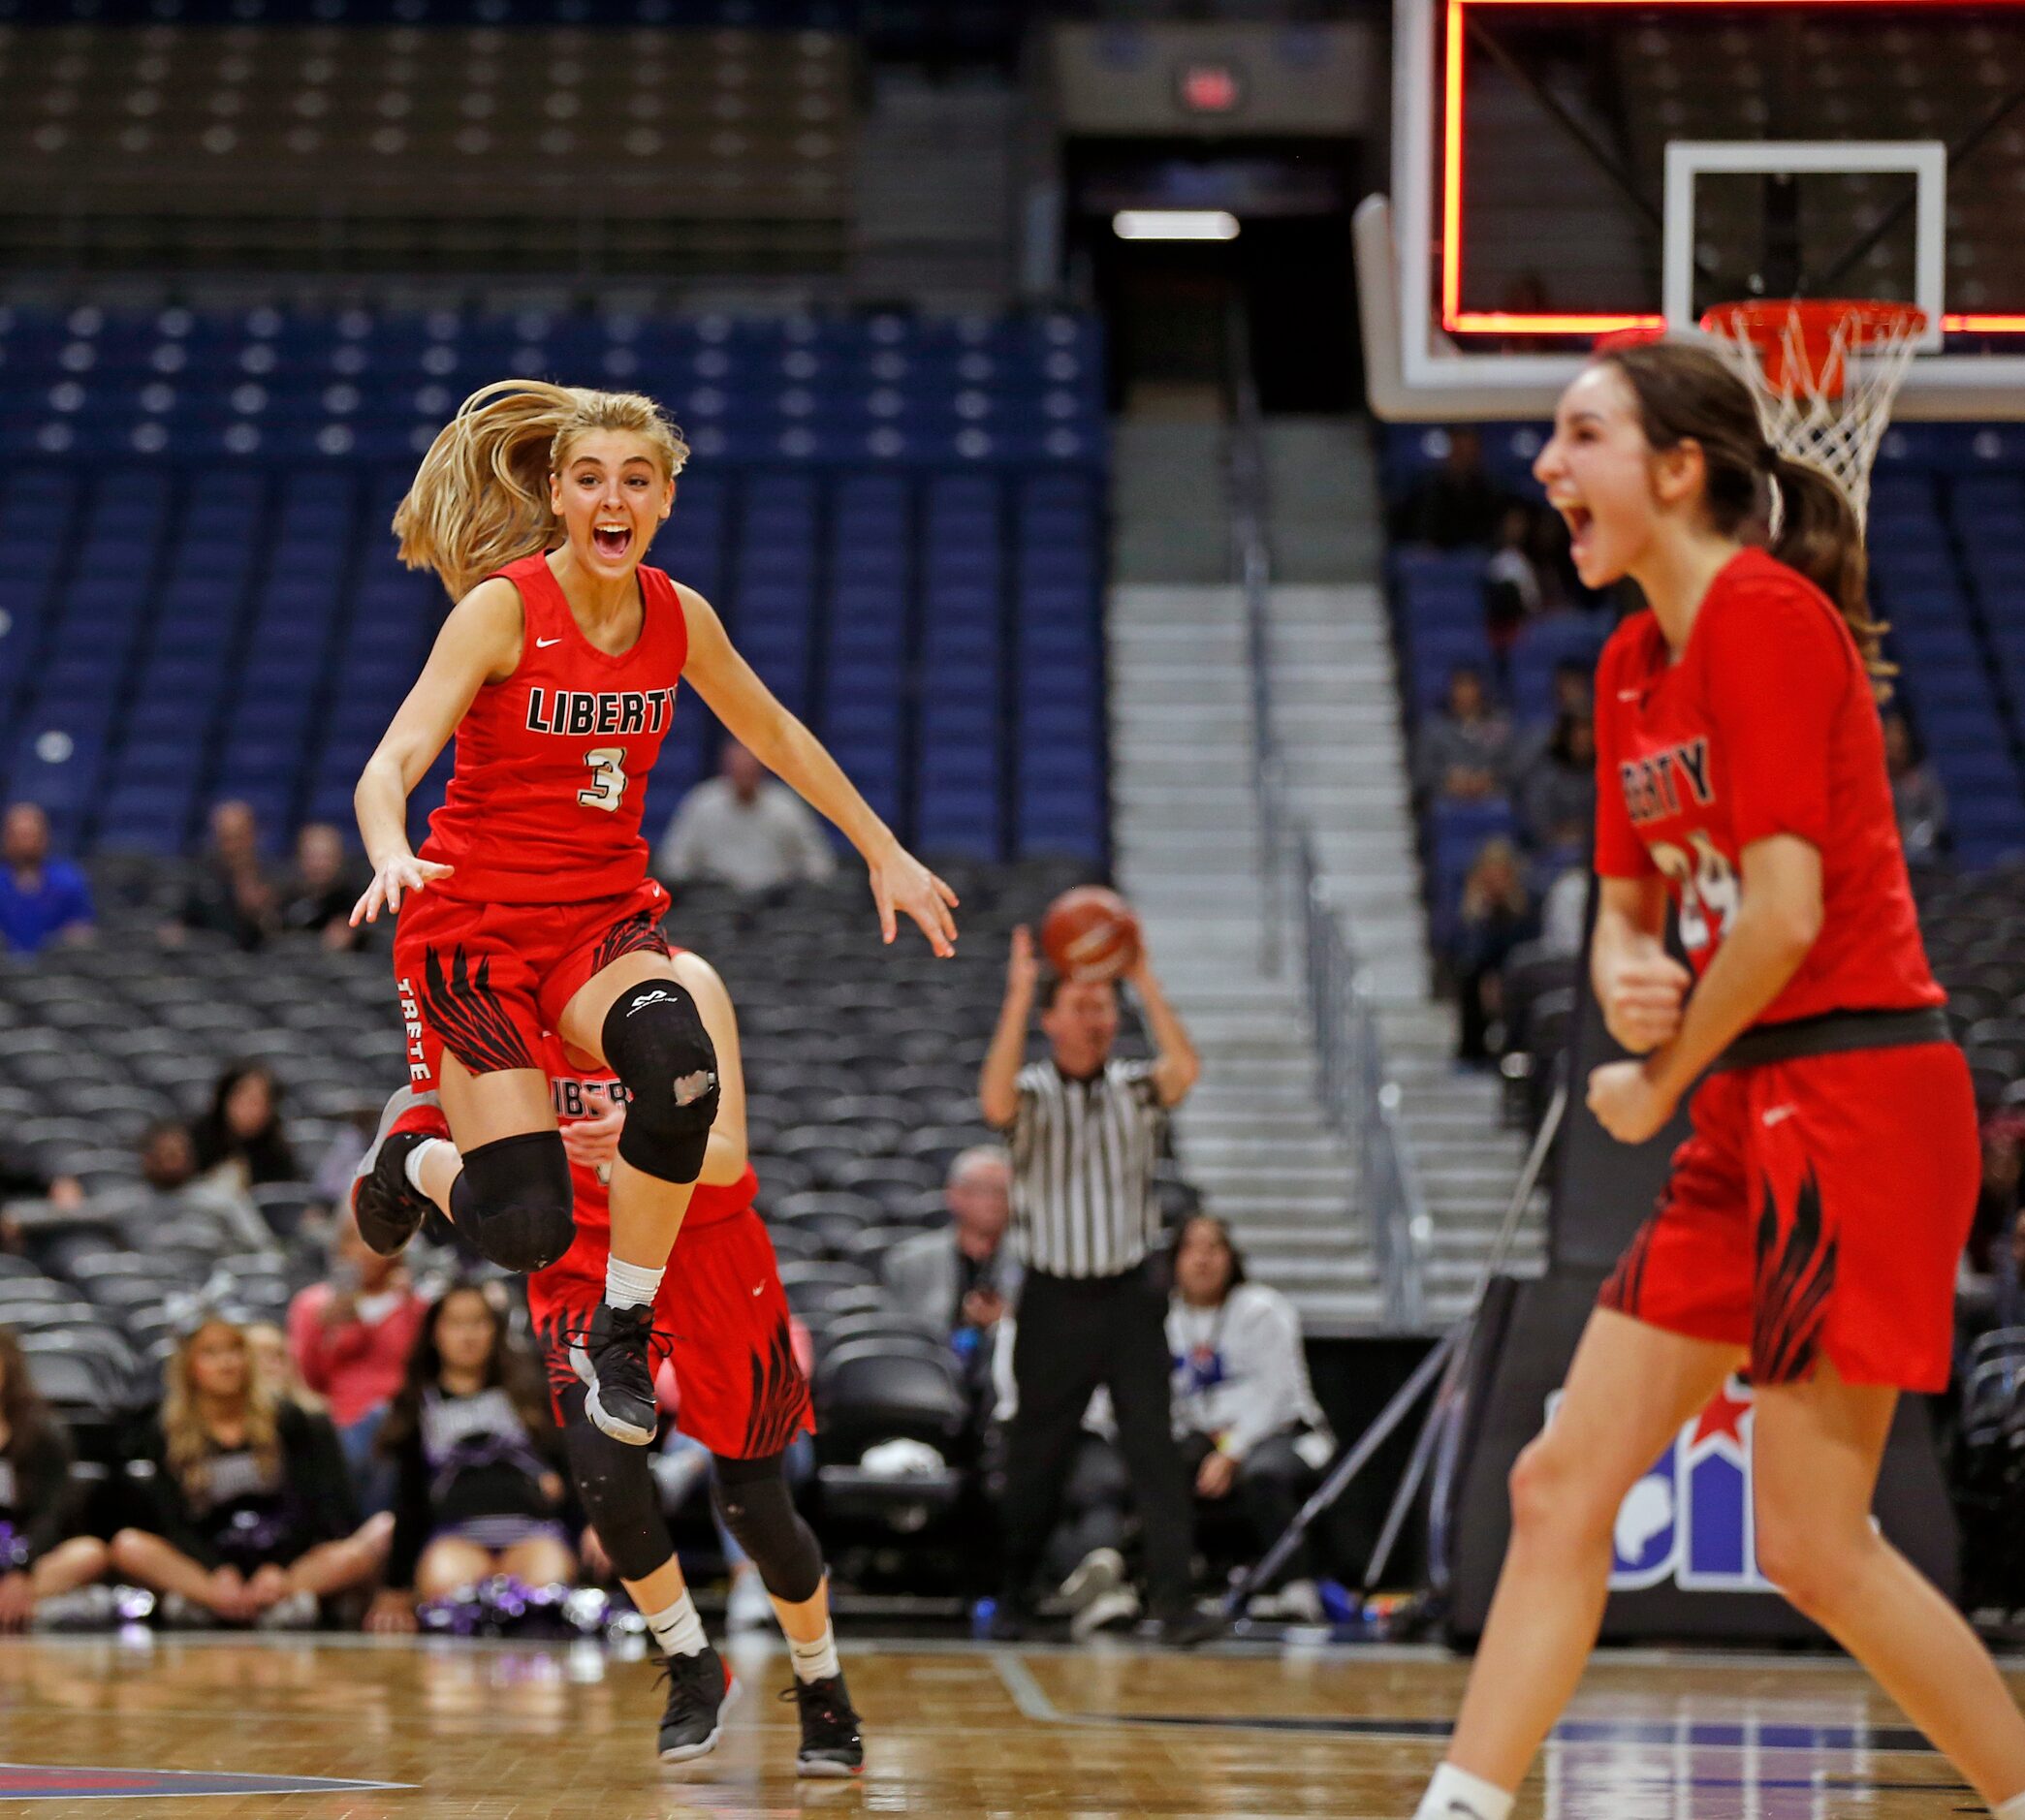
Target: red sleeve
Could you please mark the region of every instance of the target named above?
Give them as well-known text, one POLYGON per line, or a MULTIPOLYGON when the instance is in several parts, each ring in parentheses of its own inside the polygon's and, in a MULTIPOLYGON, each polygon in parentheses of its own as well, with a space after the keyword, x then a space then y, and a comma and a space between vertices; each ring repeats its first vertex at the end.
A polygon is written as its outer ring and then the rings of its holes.
POLYGON ((1786 832, 1823 849, 1828 839, 1831 730, 1853 679, 1849 643, 1829 606, 1802 580, 1776 575, 1721 602, 1700 634, 1705 696, 1739 851, 1756 841, 1786 832))
POLYGON ((1656 869, 1647 848, 1637 835, 1627 807, 1619 768, 1621 747, 1618 727, 1622 707, 1617 697, 1629 634, 1622 628, 1607 643, 1598 662, 1594 692, 1594 710, 1597 762, 1595 868, 1599 877, 1636 880, 1651 875, 1656 869))
POLYGON ((290 1304, 287 1323, 290 1347, 298 1371, 308 1388, 321 1394, 329 1387, 321 1349, 321 1305, 329 1291, 324 1285, 312 1285, 299 1293, 290 1304))

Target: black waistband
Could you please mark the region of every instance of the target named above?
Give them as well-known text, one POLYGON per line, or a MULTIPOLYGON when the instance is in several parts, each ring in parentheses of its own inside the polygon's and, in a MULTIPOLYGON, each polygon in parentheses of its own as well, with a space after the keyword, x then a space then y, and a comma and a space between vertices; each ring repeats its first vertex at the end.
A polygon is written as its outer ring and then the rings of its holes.
POLYGON ((1836 1011, 1748 1030, 1721 1053, 1710 1072, 1719 1073, 1745 1067, 1868 1049, 1888 1049, 1953 1040, 1944 1008, 1935 1006, 1900 1010, 1836 1011))

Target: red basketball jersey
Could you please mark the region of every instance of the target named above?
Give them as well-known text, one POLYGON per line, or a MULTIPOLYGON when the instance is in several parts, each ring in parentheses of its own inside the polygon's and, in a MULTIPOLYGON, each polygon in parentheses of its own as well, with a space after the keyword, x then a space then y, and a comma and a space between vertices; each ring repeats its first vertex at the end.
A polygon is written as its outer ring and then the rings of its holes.
POLYGON ((648 779, 670 724, 689 645, 683 607, 669 576, 647 566, 637 570, 644 611, 640 636, 624 653, 607 654, 585 640, 544 555, 538 551, 498 571, 518 588, 524 612, 522 657, 511 677, 483 686, 457 729, 454 770, 443 806, 434 813, 420 857, 455 866, 452 876, 430 889, 459 898, 506 903, 569 903, 613 896, 634 890, 646 876, 649 848, 640 832, 648 779))
MULTIPOLYGON (((560 1126, 604 1114, 613 1099, 625 1099, 628 1091, 600 1064, 580 1062, 560 1039, 549 1036, 542 1062, 549 1074, 555 1115, 560 1126)), ((609 1183, 595 1171, 573 1162, 574 1215, 578 1238, 558 1269, 594 1261, 599 1274, 610 1246, 609 1183)), ((697 1183, 681 1227, 684 1233, 708 1227, 751 1208, 759 1186, 749 1163, 742 1177, 728 1184, 697 1183)))
POLYGON ((1631 616, 1613 634, 1600 658, 1595 686, 1598 761, 1597 869, 1604 877, 1634 878, 1661 872, 1678 908, 1682 939, 1698 975, 1711 962, 1740 905, 1742 849, 1758 839, 1790 832, 1821 854, 1824 920, 1801 967, 1759 1019, 1768 1024, 1838 1010, 1905 1009, 1946 1002, 1925 957, 1896 825, 1875 696, 1854 640, 1830 600, 1804 578, 1759 549, 1747 549, 1728 562, 1712 584, 1678 662, 1650 610, 1631 616))

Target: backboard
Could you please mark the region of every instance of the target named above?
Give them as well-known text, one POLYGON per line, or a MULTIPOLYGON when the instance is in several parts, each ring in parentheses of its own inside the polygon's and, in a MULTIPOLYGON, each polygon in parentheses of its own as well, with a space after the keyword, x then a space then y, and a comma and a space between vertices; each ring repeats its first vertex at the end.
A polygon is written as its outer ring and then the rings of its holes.
POLYGON ((1859 297, 1918 302, 1932 325, 1896 411, 1901 418, 2025 418, 2025 0, 1397 0, 1395 17, 1393 197, 1365 204, 1356 230, 1372 404, 1384 417, 1438 419, 1542 415, 1598 334, 1633 326, 1690 328, 1711 304, 1758 296, 1859 297))

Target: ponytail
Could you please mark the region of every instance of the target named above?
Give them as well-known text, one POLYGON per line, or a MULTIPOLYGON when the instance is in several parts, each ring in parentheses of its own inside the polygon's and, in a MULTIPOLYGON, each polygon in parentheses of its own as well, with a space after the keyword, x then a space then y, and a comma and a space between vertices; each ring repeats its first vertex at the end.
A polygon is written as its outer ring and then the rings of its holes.
POLYGON ((1736 372, 1711 350, 1685 342, 1662 340, 1612 346, 1598 358, 1617 366, 1632 390, 1647 442, 1654 450, 1669 450, 1692 438, 1704 455, 1705 511, 1719 533, 1752 542, 1776 518, 1778 528, 1768 541, 1771 553, 1820 587, 1845 619, 1881 700, 1889 698, 1888 679, 1897 670, 1881 655, 1884 626, 1872 616, 1867 596, 1867 566, 1861 521, 1839 485, 1816 464, 1784 455, 1767 439, 1753 392, 1736 372))
POLYGON ((1872 615, 1867 593, 1867 561, 1861 523, 1842 487, 1822 468, 1780 453, 1768 446, 1769 473, 1779 491, 1779 525, 1769 542, 1771 553, 1815 583, 1836 605, 1854 641, 1881 701, 1890 697, 1889 679, 1898 669, 1883 656, 1882 643, 1886 627, 1872 615))
POLYGON ((689 454, 686 444, 653 401, 640 394, 600 392, 527 380, 507 380, 484 387, 469 396, 432 443, 393 520, 399 557, 410 568, 434 570, 453 599, 459 599, 488 575, 520 557, 550 549, 557 542, 559 523, 549 503, 549 482, 578 436, 592 430, 619 430, 639 435, 649 444, 666 479, 679 475, 689 454))

